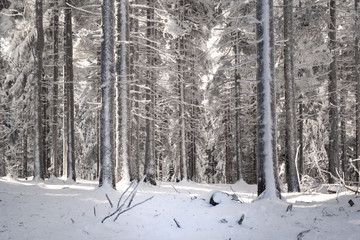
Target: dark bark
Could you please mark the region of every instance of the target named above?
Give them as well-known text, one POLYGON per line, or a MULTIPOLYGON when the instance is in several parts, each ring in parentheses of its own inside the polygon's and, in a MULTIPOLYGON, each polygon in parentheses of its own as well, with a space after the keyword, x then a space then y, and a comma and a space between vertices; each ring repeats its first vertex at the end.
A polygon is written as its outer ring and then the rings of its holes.
POLYGON ((35 116, 35 122, 34 126, 35 128, 35 135, 34 144, 35 148, 34 153, 34 179, 44 179, 45 177, 44 167, 45 161, 43 154, 44 154, 43 147, 44 149, 43 138, 43 129, 42 125, 43 123, 42 119, 43 113, 43 107, 41 101, 42 92, 43 68, 43 62, 44 40, 43 17, 43 0, 36 0, 35 4, 35 8, 36 20, 35 24, 37 32, 36 51, 36 60, 35 91, 35 108, 34 112, 35 116))
POLYGON ((330 0, 330 15, 329 34, 328 32, 329 40, 329 48, 332 54, 332 62, 330 63, 329 82, 328 86, 329 96, 329 123, 330 127, 329 138, 329 146, 328 150, 329 164, 329 176, 328 180, 330 184, 335 182, 335 180, 332 176, 336 177, 339 164, 339 138, 338 125, 339 121, 338 110, 337 87, 337 69, 336 35, 336 0, 330 0))
MULTIPOLYGON (((360 39, 359 34, 360 33, 356 32, 355 33, 354 49, 355 55, 355 60, 354 75, 356 86, 356 94, 355 92, 356 98, 356 154, 355 159, 359 159, 360 157, 360 71, 359 73, 360 60, 359 39, 360 39)), ((359 29, 360 24, 359 23, 359 0, 355 0, 355 14, 356 12, 355 21, 355 32, 359 29)), ((357 169, 360 169, 360 161, 357 161, 357 169)), ((357 181, 359 181, 360 179, 359 173, 357 176, 357 181)))
POLYGON ((289 192, 300 192, 296 162, 297 141, 296 130, 296 119, 295 96, 294 76, 293 61, 293 0, 283 0, 284 8, 284 37, 285 41, 284 50, 284 69, 285 91, 286 122, 286 176, 288 187, 289 192))
MULTIPOLYGON (((304 141, 303 137, 304 125, 304 117, 303 113, 304 109, 304 105, 303 102, 300 102, 299 105, 299 135, 298 133, 299 139, 299 154, 297 167, 299 175, 300 181, 301 181, 304 174, 304 141)), ((302 99, 302 95, 301 94, 300 99, 302 99)))
POLYGON ((58 4, 56 0, 53 7, 53 17, 52 21, 53 27, 53 65, 54 63, 53 70, 52 99, 52 131, 51 129, 52 135, 52 159, 54 167, 54 176, 57 177, 59 176, 58 151, 58 93, 59 71, 59 65, 58 67, 59 61, 59 15, 58 4))
POLYGON ((154 108, 152 93, 153 88, 155 79, 154 78, 153 65, 154 67, 154 55, 152 47, 152 42, 149 40, 152 39, 154 35, 154 25, 153 21, 154 17, 153 0, 147 0, 147 30, 146 34, 147 38, 147 66, 148 68, 147 72, 146 87, 147 85, 146 94, 146 100, 147 102, 145 106, 146 118, 145 129, 146 133, 145 146, 145 161, 144 174, 146 174, 146 181, 150 182, 151 184, 156 185, 155 176, 154 157, 153 150, 154 146, 153 131, 154 131, 152 122, 151 118, 153 118, 153 106, 154 108))
MULTIPOLYGON (((341 106, 340 113, 341 120, 340 129, 341 149, 341 167, 343 175, 344 180, 347 181, 348 179, 348 167, 347 150, 348 146, 347 145, 346 126, 346 120, 347 122, 346 113, 346 107, 347 91, 344 87, 341 91, 341 96, 340 103, 342 107, 341 106)), ((337 174, 336 177, 338 177, 337 174)))
POLYGON ((114 71, 114 29, 113 30, 114 22, 114 0, 104 0, 102 7, 102 17, 103 27, 102 25, 103 39, 101 45, 101 91, 102 103, 100 117, 100 154, 101 168, 99 182, 99 186, 108 185, 115 188, 115 175, 113 158, 114 160, 114 150, 113 123, 112 119, 113 115, 113 109, 114 71))
MULTIPOLYGON (((67 111, 67 117, 66 121, 67 129, 67 152, 64 154, 67 154, 67 178, 70 178, 76 181, 75 168, 75 149, 74 126, 75 121, 74 116, 74 88, 73 65, 73 54, 72 31, 72 11, 71 7, 67 6, 64 11, 65 11, 65 28, 64 32, 65 38, 64 46, 65 50, 65 84, 67 111)), ((71 0, 66 0, 66 4, 71 4, 71 0)))
POLYGON ((226 108, 224 112, 224 132, 225 150, 224 148, 225 155, 224 153, 225 161, 225 182, 231 184, 232 182, 232 158, 230 148, 230 138, 229 134, 230 130, 230 121, 231 123, 230 114, 230 102, 228 102, 226 108))
POLYGON ((236 162, 236 179, 238 180, 242 179, 242 153, 241 148, 242 150, 241 143, 241 130, 240 107, 241 103, 240 99, 241 89, 240 81, 241 79, 239 66, 240 62, 240 31, 236 31, 234 34, 234 40, 233 49, 235 57, 235 68, 234 72, 235 90, 235 135, 236 139, 235 140, 236 162))
POLYGON ((28 174, 27 170, 28 164, 28 139, 27 141, 28 135, 27 130, 24 130, 23 137, 23 147, 22 164, 22 176, 23 178, 27 178, 28 174))

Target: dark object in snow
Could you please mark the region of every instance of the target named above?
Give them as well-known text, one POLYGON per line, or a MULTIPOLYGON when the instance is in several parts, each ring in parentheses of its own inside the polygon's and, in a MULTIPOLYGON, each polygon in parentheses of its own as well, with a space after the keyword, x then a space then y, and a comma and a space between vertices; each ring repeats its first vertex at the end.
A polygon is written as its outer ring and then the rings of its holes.
POLYGON ((178 221, 174 218, 175 219, 173 219, 176 224, 178 228, 182 228, 181 227, 178 221))
POLYGON ((310 229, 303 231, 298 234, 297 236, 297 240, 301 240, 304 235, 309 232, 310 232, 310 229))
POLYGON ((240 201, 235 193, 231 195, 224 192, 222 192, 216 191, 218 192, 214 192, 211 197, 209 203, 214 206, 215 206, 221 203, 223 199, 225 199, 227 198, 231 200, 240 202, 240 201))
POLYGON ((94 216, 96 216, 96 210, 95 205, 93 209, 94 209, 94 216))
POLYGON ((348 202, 350 206, 351 207, 355 205, 355 203, 350 199, 348 202))
POLYGON ((113 208, 113 205, 110 199, 107 194, 105 194, 107 199, 109 203, 111 208, 113 208))
POLYGON ((221 219, 220 222, 223 223, 227 223, 229 222, 225 219, 221 219))
POLYGON ((291 203, 289 206, 288 204, 288 208, 287 206, 286 212, 289 212, 290 211, 291 213, 293 206, 291 203))
POLYGON ((243 222, 245 216, 244 215, 243 213, 239 221, 238 222, 238 223, 240 226, 243 222))

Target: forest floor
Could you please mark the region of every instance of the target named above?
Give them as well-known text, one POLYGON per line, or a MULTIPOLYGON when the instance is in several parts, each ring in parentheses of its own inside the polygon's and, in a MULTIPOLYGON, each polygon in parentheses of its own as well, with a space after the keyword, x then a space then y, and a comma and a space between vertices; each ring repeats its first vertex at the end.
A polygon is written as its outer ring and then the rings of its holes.
MULTIPOLYGON (((283 194, 283 200, 256 200, 256 186, 240 182, 232 185, 222 184, 211 185, 188 182, 173 183, 159 182, 157 186, 152 186, 146 183, 141 184, 135 196, 131 206, 135 207, 121 214, 114 223, 115 215, 101 223, 104 217, 115 211, 118 200, 129 184, 119 183, 116 191, 109 188, 97 188, 97 182, 80 180, 76 183, 69 183, 53 178, 44 182, 37 183, 29 180, 6 178, 0 178, 0 239, 102 239, 106 240, 115 239, 144 239, 148 240, 177 239, 187 240, 208 239, 220 240, 231 239, 282 239, 286 240, 297 239, 322 239, 331 240, 360 239, 360 197, 341 189, 335 194, 330 194, 318 192, 293 194, 283 194), (227 192, 231 195, 235 193, 240 201, 235 201, 225 195, 218 196, 219 205, 213 207, 208 201, 215 191, 227 192), (139 205, 135 205, 153 196, 153 198, 139 205), (242 224, 238 223, 242 215, 245 215, 242 224), (349 200, 353 201, 354 205, 350 207, 349 200), (110 200, 115 207, 110 208, 110 200), (292 203, 292 210, 287 210, 292 203)), ((122 198, 121 204, 131 192, 131 188, 122 198)), ((126 203, 123 210, 128 207, 126 203)))

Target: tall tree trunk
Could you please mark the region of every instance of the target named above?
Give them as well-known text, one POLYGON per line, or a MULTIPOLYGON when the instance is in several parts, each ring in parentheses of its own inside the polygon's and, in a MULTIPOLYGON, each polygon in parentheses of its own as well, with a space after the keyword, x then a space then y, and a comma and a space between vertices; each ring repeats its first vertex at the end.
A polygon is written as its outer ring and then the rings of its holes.
POLYGON ((100 125, 101 130, 100 149, 101 169, 99 183, 99 187, 106 185, 115 188, 115 176, 113 159, 114 155, 113 130, 112 132, 113 100, 114 78, 114 31, 113 27, 114 23, 114 0, 104 0, 102 7, 102 16, 103 24, 102 29, 103 33, 103 37, 101 45, 101 94, 102 100, 101 104, 100 125))
POLYGON ((293 0, 283 0, 284 8, 284 37, 285 41, 284 52, 284 69, 285 91, 286 122, 286 175, 288 187, 288 192, 299 192, 300 188, 298 178, 297 168, 296 161, 297 143, 296 130, 297 132, 296 123, 295 93, 294 79, 293 58, 293 0))
POLYGON ((241 139, 241 129, 240 110, 240 106, 241 102, 240 99, 241 89, 240 80, 241 80, 239 67, 240 61, 240 31, 236 31, 233 38, 234 42, 233 49, 235 57, 235 64, 234 75, 235 87, 234 92, 235 90, 235 137, 236 137, 235 141, 236 147, 235 145, 236 157, 236 176, 237 180, 241 180, 242 178, 242 162, 241 139))
POLYGON ((43 116, 42 111, 43 112, 41 100, 41 96, 43 72, 43 62, 44 40, 43 17, 43 4, 42 0, 36 0, 35 5, 36 23, 35 23, 37 31, 36 53, 36 60, 35 95, 35 100, 34 98, 35 106, 34 114, 35 122, 35 137, 34 148, 35 146, 34 155, 34 180, 44 179, 44 164, 45 160, 43 154, 43 141, 42 143, 43 130, 42 123, 43 125, 42 116, 43 116))
POLYGON ((54 176, 57 177, 59 176, 59 170, 57 154, 58 154, 58 108, 57 110, 58 100, 58 95, 59 65, 58 67, 59 61, 59 17, 58 4, 56 0, 53 7, 53 17, 52 21, 53 27, 53 73, 52 96, 52 131, 51 129, 52 135, 52 160, 54 168, 54 176))
MULTIPOLYGON (((180 160, 179 164, 180 170, 180 180, 184 179, 188 180, 187 158, 186 147, 186 134, 185 103, 185 66, 186 50, 185 37, 183 36, 179 36, 177 41, 177 45, 178 57, 177 61, 178 69, 178 77, 179 99, 179 117, 180 133, 179 152, 180 160)), ((186 13, 185 8, 188 7, 186 0, 179 0, 178 10, 179 12, 179 21, 184 22, 186 13)))
POLYGON ((128 0, 118 0, 118 15, 117 19, 118 39, 119 44, 117 51, 117 63, 116 70, 118 79, 117 82, 117 108, 118 114, 117 112, 118 121, 117 119, 116 140, 117 145, 116 152, 116 165, 115 169, 116 175, 116 183, 122 179, 125 181, 130 181, 129 170, 128 147, 128 93, 127 70, 127 48, 126 44, 127 38, 127 8, 128 0))
POLYGON ((329 176, 328 180, 330 184, 335 182, 335 180, 332 176, 337 177, 337 172, 339 165, 339 146, 338 117, 338 110, 337 87, 337 67, 336 34, 336 0, 330 0, 330 15, 329 34, 328 32, 329 40, 329 48, 332 54, 332 62, 330 63, 329 82, 328 88, 329 94, 329 122, 330 126, 328 155, 329 157, 329 176))
POLYGON ((257 125, 258 131, 257 156, 258 166, 258 195, 263 194, 263 198, 273 198, 280 197, 280 190, 278 180, 278 178, 276 144, 276 128, 274 76, 274 39, 273 16, 273 0, 257 0, 256 15, 258 22, 256 26, 257 50, 257 83, 257 97, 258 121, 257 125))
POLYGON ((153 117, 152 113, 154 105, 153 102, 154 98, 151 96, 154 84, 154 74, 153 70, 154 60, 154 56, 151 39, 153 38, 154 34, 154 22, 153 24, 154 17, 153 0, 147 0, 147 44, 147 72, 146 87, 147 85, 146 94, 146 103, 145 107, 146 117, 145 129, 146 127, 145 152, 145 163, 144 172, 146 175, 146 181, 150 182, 151 184, 156 185, 155 176, 154 158, 153 151, 154 146, 153 143, 153 125, 151 119, 153 117))
POLYGON ((340 105, 343 106, 340 108, 340 112, 341 122, 340 128, 341 148, 341 167, 343 175, 344 180, 347 181, 348 179, 348 172, 347 147, 346 124, 346 107, 347 91, 346 87, 343 87, 341 91, 340 105))
MULTIPOLYGON (((355 14, 356 12, 355 21, 355 39, 354 43, 355 59, 355 64, 354 71, 356 87, 356 154, 355 159, 360 159, 360 69, 359 71, 360 63, 360 58, 359 41, 360 37, 359 36, 358 30, 360 25, 359 22, 359 2, 360 0, 355 0, 355 14)), ((358 160, 356 165, 358 170, 360 169, 360 161, 358 160)), ((360 180, 360 176, 358 173, 357 177, 357 181, 359 181, 360 180)))
POLYGON ((66 120, 67 128, 67 178, 76 181, 75 168, 75 153, 74 124, 74 88, 73 65, 73 54, 72 31, 72 19, 71 0, 66 0, 67 5, 65 9, 65 28, 64 32, 65 36, 65 72, 66 79, 65 80, 66 92, 67 116, 66 120))
POLYGON ((304 174, 304 143, 303 139, 304 121, 304 117, 303 113, 304 109, 304 104, 302 101, 302 95, 300 95, 301 102, 299 104, 299 154, 298 158, 297 167, 299 175, 300 181, 301 181, 304 174))
MULTIPOLYGON (((135 17, 131 17, 130 28, 134 34, 130 37, 130 70, 129 74, 133 80, 139 81, 140 77, 139 72, 135 64, 137 64, 139 60, 139 45, 135 41, 136 37, 132 36, 138 36, 139 28, 139 20, 135 17)), ((135 120, 132 125, 134 129, 134 133, 132 138, 132 142, 131 146, 135 146, 133 151, 132 160, 130 161, 131 167, 131 180, 140 180, 139 166, 140 160, 140 147, 139 143, 140 129, 140 119, 138 114, 134 114, 133 118, 135 120)), ((135 111, 139 111, 139 104, 140 96, 139 91, 140 91, 138 82, 133 83, 134 95, 134 107, 135 111)), ((132 16, 136 16, 139 11, 135 8, 130 8, 130 11, 132 11, 132 16)), ((135 0, 134 4, 137 4, 139 2, 135 0)))

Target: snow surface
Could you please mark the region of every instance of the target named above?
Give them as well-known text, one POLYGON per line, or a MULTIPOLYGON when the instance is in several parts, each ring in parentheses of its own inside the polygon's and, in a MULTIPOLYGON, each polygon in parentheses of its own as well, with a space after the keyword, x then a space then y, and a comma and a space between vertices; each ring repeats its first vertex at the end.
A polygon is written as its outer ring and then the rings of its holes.
POLYGON ((337 194, 312 193, 308 194, 302 193, 282 194, 288 201, 264 199, 252 201, 256 198, 256 186, 240 182, 233 185, 215 185, 199 184, 185 181, 178 183, 159 182, 157 187, 142 182, 133 201, 133 205, 154 195, 154 198, 124 213, 114 222, 112 217, 101 223, 101 221, 108 213, 113 212, 119 198, 128 185, 120 182, 117 186, 118 191, 105 187, 97 188, 98 183, 94 181, 64 182, 60 179, 52 178, 44 182, 35 182, 22 179, 0 178, 0 239, 146 239, 153 240, 170 239, 260 239, 296 239, 299 233, 304 232, 302 239, 360 239, 360 200, 353 193, 342 191, 337 194), (237 202, 225 197, 218 206, 212 206, 208 202, 214 191, 224 191, 231 195, 235 193, 243 203, 237 202), (237 223, 243 213, 245 217, 241 226, 237 223), (107 194, 115 207, 111 208, 105 194, 107 194), (356 204, 351 208, 348 202, 351 198, 356 204), (291 202, 293 206, 292 211, 285 211, 291 202), (176 227, 175 219, 181 228, 176 227))

